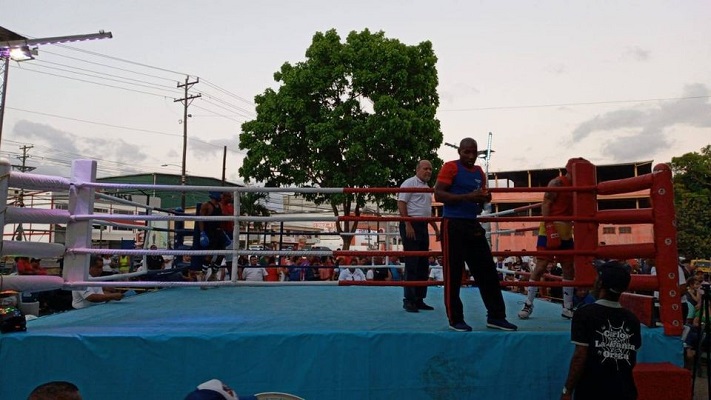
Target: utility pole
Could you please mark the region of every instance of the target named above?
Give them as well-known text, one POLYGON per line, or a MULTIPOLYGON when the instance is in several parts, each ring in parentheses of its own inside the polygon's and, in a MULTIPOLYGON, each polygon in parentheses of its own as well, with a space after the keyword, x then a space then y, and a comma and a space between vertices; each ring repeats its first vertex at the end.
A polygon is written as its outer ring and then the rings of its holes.
MULTIPOLYGON (((30 157, 28 153, 34 146, 28 146, 24 145, 19 148, 22 150, 22 155, 17 157, 21 161, 21 165, 14 165, 14 167, 21 172, 26 172, 31 171, 35 169, 35 167, 30 167, 26 165, 26 160, 30 157)), ((15 229, 14 240, 20 241, 25 240, 23 224, 20 222, 15 229)), ((16 207, 24 207, 24 189, 21 188, 16 202, 16 207)))
MULTIPOLYGON (((184 98, 174 100, 174 102, 182 102, 184 107, 183 130, 183 139, 182 160, 181 185, 186 185, 186 162, 187 140, 187 122, 189 116, 188 111, 188 107, 193 99, 201 97, 201 94, 189 96, 188 91, 193 85, 199 83, 199 78, 192 82, 189 81, 190 77, 187 75, 184 84, 177 83, 178 88, 184 87, 184 98)), ((184 191, 181 194, 181 207, 185 212, 186 206, 186 195, 184 191)))

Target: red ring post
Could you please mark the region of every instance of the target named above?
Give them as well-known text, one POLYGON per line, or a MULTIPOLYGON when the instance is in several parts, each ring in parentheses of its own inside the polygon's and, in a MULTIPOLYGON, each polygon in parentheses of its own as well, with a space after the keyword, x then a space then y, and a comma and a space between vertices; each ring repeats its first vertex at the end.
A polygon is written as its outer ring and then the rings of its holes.
MULTIPOLYGON (((592 251, 597 250, 598 240, 598 222, 589 222, 577 221, 574 225, 574 246, 576 250, 585 250, 592 251)), ((589 191, 575 191, 573 194, 573 212, 575 217, 588 217, 595 218, 597 211, 597 197, 595 192, 589 191)), ((595 186, 597 182, 596 171, 595 166, 587 160, 582 159, 575 161, 572 165, 572 184, 575 187, 588 186, 595 186)), ((593 282, 598 275, 592 266, 593 257, 588 255, 574 255, 575 280, 593 282)))
POLYGON ((676 223, 674 204, 674 198, 671 169, 665 164, 659 164, 654 167, 653 172, 654 177, 650 194, 655 221, 654 226, 654 242, 656 249, 656 262, 657 276, 660 295, 660 317, 666 335, 681 335, 683 328, 683 319, 680 302, 681 298, 678 273, 679 273, 676 223))

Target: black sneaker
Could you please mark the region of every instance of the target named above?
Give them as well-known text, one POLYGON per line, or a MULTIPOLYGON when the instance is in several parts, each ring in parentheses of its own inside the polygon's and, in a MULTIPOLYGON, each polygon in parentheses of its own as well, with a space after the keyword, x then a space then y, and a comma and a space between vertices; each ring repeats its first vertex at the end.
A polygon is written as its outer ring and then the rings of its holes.
POLYGON ((508 322, 506 319, 497 319, 487 318, 487 327, 489 328, 498 329, 506 331, 517 331, 517 326, 508 322))
POLYGON ((414 303, 410 302, 404 302, 403 305, 403 309, 408 312, 414 313, 418 312, 418 308, 414 303))
POLYGON ((449 328, 452 330, 460 332, 471 332, 473 328, 463 321, 455 324, 450 324, 449 328))
POLYGON ((419 310, 434 310, 434 307, 428 305, 422 301, 418 301, 420 302, 416 303, 416 308, 419 310))

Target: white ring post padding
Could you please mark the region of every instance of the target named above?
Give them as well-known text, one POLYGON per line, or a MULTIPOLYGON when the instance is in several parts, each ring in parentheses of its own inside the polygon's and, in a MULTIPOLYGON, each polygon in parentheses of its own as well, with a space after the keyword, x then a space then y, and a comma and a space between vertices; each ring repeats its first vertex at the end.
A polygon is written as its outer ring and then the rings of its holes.
POLYGON ((0 291, 9 290, 20 292, 26 292, 44 291, 58 289, 63 287, 65 283, 61 277, 48 275, 0 275, 0 291))
MULTIPOLYGON (((82 187, 76 184, 69 187, 69 195, 68 210, 71 215, 92 213, 94 205, 94 190, 90 187, 82 187)), ((92 239, 92 225, 90 221, 75 221, 71 220, 67 225, 65 244, 67 248, 91 247, 92 239)), ((88 270, 90 255, 86 254, 78 254, 72 257, 65 257, 63 276, 66 281, 84 281, 88 276, 88 270)), ((72 171, 71 176, 73 182, 93 182, 96 178, 96 171, 97 165, 95 161, 89 160, 74 160, 72 163, 72 171)))
MULTIPOLYGON (((0 161, 0 199, 3 199, 0 202, 0 228, 4 233, 5 221, 5 216, 7 208, 8 189, 11 166, 10 162, 7 159, 3 158, 0 161)), ((3 251, 3 241, 0 240, 0 255, 3 251)))
POLYGON ((6 211, 6 218, 5 223, 13 223, 64 224, 68 223, 70 219, 70 215, 67 210, 55 209, 46 209, 32 208, 16 207, 8 207, 6 211))
POLYGON ((61 257, 65 251, 65 246, 61 244, 57 243, 32 242, 24 241, 9 241, 3 240, 1 255, 6 256, 6 255, 27 256, 37 258, 44 258, 61 257))
POLYGON ((11 172, 10 175, 9 185, 13 187, 17 187, 25 189, 29 189, 47 191, 67 191, 72 183, 68 179, 60 177, 18 172, 11 172))

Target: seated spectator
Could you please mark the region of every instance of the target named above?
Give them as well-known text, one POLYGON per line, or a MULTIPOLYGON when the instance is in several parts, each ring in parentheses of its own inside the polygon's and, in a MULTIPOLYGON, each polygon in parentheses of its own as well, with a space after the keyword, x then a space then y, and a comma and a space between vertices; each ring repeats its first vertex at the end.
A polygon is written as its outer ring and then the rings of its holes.
POLYGON ((399 260, 398 256, 391 256, 390 259, 389 265, 391 265, 390 269, 391 281, 401 281, 403 274, 403 267, 399 260))
POLYGON ((366 280, 366 277, 362 270, 354 266, 358 265, 359 261, 357 257, 353 257, 350 262, 352 267, 346 268, 341 269, 338 280, 364 281, 366 280))
POLYGON ((238 396, 233 389, 228 386, 218 379, 212 379, 197 386, 196 390, 188 394, 185 398, 185 400, 256 400, 256 397, 242 395, 238 396))
POLYGON ((111 274, 116 273, 118 272, 118 268, 114 266, 114 264, 112 261, 111 255, 107 253, 101 255, 103 264, 103 268, 102 269, 104 273, 111 274))
MULTIPOLYGON (((117 301, 121 300, 124 296, 123 294, 111 288, 106 288, 106 294, 102 287, 88 287, 82 290, 76 290, 72 291, 73 300, 72 303, 73 308, 78 309, 85 308, 97 304, 108 302, 113 300, 117 301)), ((103 263, 102 258, 98 256, 92 256, 90 260, 89 274, 93 277, 98 277, 102 275, 103 263)))
POLYGON ((257 257, 253 255, 250 257, 248 266, 243 267, 240 275, 240 279, 246 281, 264 281, 268 273, 266 269, 259 265, 257 257))
POLYGON ((47 271, 40 267, 40 259, 25 257, 15 257, 16 268, 19 275, 47 275, 47 271))
POLYGON ((30 394, 27 400, 82 400, 78 387, 72 383, 64 381, 55 381, 42 384, 36 387, 30 394))
MULTIPOLYGON (((165 261, 162 255, 149 255, 146 257, 147 267, 148 270, 158 270, 163 269, 165 261)), ((151 245, 149 250, 157 250, 157 245, 151 245)))
POLYGON ((392 279, 390 268, 387 267, 383 258, 379 256, 374 257, 373 261, 375 265, 382 265, 383 267, 373 269, 373 280, 378 281, 391 281, 392 279))

